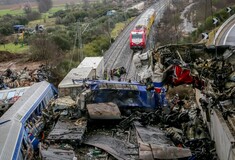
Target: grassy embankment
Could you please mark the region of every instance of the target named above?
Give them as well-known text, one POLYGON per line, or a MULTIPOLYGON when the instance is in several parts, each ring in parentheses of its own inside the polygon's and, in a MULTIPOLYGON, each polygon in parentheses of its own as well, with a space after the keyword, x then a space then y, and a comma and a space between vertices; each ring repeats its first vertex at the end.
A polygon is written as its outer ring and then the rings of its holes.
MULTIPOLYGON (((30 22, 27 27, 32 28, 33 28, 38 24, 44 25, 45 27, 50 26, 55 26, 55 18, 48 18, 48 17, 59 10, 64 9, 64 5, 59 5, 61 6, 56 6, 50 9, 47 13, 43 13, 41 17, 41 19, 33 21, 30 22)), ((0 51, 8 51, 12 53, 20 53, 27 52, 27 51, 29 48, 29 46, 20 44, 16 45, 12 42, 4 45, 0 45, 0 51)), ((4 9, 0 10, 0 16, 7 14, 17 15, 24 14, 24 11, 21 9, 14 10, 8 9, 4 9)), ((35 10, 37 9, 35 8, 34 8, 35 10)))
POLYGON ((29 48, 29 46, 27 46, 23 45, 23 46, 20 44, 16 45, 13 43, 9 43, 5 45, 0 45, 0 51, 8 51, 12 53, 22 53, 26 52, 29 48))

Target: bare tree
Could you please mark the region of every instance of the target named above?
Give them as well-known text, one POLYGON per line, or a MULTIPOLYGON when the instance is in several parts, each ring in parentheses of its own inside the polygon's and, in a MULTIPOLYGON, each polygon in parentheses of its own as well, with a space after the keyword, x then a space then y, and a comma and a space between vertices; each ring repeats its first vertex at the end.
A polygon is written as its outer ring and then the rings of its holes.
POLYGON ((32 8, 30 4, 31 3, 25 3, 23 9, 26 14, 28 14, 32 12, 32 8))
POLYGON ((32 53, 31 57, 29 57, 33 60, 46 60, 46 63, 53 63, 53 61, 57 61, 57 60, 60 56, 61 51, 60 53, 58 46, 51 40, 49 38, 47 34, 38 34, 35 38, 31 40, 30 52, 32 53))
POLYGON ((84 10, 87 10, 89 7, 89 0, 83 0, 83 6, 84 10))
POLYGON ((38 9, 40 13, 44 13, 48 11, 48 10, 52 8, 53 3, 52 0, 37 0, 38 4, 38 9))

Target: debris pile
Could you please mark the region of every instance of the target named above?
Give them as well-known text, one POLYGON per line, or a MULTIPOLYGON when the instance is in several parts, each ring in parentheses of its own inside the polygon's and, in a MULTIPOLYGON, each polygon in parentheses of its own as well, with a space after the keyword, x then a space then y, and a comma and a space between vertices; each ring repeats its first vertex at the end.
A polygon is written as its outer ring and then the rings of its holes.
POLYGON ((40 82, 45 80, 48 81, 48 78, 51 77, 51 73, 50 72, 45 65, 40 65, 38 69, 32 70, 31 70, 26 67, 22 70, 17 72, 18 71, 14 71, 9 68, 2 72, 0 76, 0 90, 12 88, 16 88, 21 87, 30 86, 34 83, 36 82, 40 82))
POLYGON ((231 46, 224 46, 206 47, 200 44, 189 44, 187 45, 172 45, 164 46, 159 48, 153 53, 154 59, 153 63, 154 65, 153 76, 153 80, 156 82, 163 83, 172 87, 177 86, 183 84, 191 84, 193 88, 199 89, 203 95, 203 96, 200 100, 203 109, 212 108, 216 108, 224 112, 224 115, 231 115, 233 112, 233 107, 235 104, 235 48, 231 46), (160 67, 162 69, 155 69, 160 67))

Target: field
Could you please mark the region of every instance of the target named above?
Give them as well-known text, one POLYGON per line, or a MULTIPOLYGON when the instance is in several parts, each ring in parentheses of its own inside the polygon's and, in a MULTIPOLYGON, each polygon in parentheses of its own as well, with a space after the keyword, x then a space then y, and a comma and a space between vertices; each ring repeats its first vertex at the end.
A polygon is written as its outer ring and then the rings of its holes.
POLYGON ((4 45, 0 45, 0 51, 7 51, 13 53, 21 53, 26 52, 29 48, 29 47, 25 45, 23 46, 20 44, 16 45, 12 43, 10 43, 6 44, 4 47, 4 45))
POLYGON ((4 9, 0 10, 0 16, 2 16, 6 14, 17 15, 23 14, 24 13, 23 10, 19 9, 15 10, 7 9, 4 9))

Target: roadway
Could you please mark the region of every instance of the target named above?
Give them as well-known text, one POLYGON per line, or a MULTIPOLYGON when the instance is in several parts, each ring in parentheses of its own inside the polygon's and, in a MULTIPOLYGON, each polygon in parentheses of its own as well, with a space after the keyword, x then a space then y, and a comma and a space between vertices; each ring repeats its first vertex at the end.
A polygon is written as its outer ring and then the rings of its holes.
POLYGON ((215 39, 215 45, 230 45, 235 46, 235 17, 233 18, 228 21, 226 21, 224 26, 222 26, 221 30, 218 34, 218 35, 215 39))

